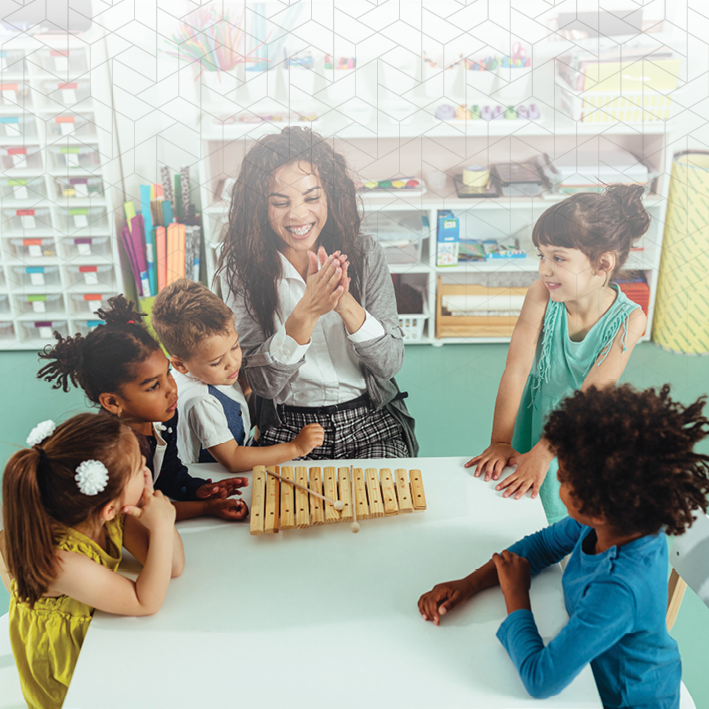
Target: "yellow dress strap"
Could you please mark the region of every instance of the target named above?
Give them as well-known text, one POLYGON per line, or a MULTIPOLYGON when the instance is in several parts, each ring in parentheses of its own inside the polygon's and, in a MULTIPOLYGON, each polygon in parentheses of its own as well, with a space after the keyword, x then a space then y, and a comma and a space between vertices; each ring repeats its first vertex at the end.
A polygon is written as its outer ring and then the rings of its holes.
POLYGON ((82 533, 71 527, 61 527, 57 539, 57 548, 82 554, 105 567, 113 570, 117 569, 122 557, 122 547, 124 524, 124 515, 121 514, 106 523, 104 527, 108 543, 106 550, 82 533))

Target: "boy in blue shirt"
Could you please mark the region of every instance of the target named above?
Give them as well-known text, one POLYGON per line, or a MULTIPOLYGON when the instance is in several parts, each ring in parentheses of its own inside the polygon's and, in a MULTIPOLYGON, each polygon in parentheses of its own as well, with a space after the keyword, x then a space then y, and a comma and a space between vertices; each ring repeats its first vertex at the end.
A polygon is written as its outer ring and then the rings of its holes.
POLYGON ((306 425, 290 442, 264 447, 248 446, 251 428, 248 406, 239 382, 242 354, 232 312, 228 306, 202 284, 186 279, 179 279, 163 290, 155 299, 152 314, 152 324, 163 346, 168 350, 177 386, 180 415, 178 426, 178 450, 185 463, 218 462, 231 473, 250 470, 257 465, 272 466, 304 456, 323 443, 324 433, 320 424, 306 425))
POLYGON ((705 396, 686 408, 670 399, 667 384, 658 395, 653 389, 640 392, 628 386, 578 391, 549 416, 544 435, 559 459, 560 495, 570 517, 519 541, 464 579, 440 584, 419 599, 419 609, 424 619, 439 624, 440 617, 478 592, 500 583, 509 615, 497 632, 530 695, 539 699, 560 693, 589 661, 605 708, 676 709, 679 705, 681 666, 677 645, 666 629, 668 551, 665 531, 678 536, 691 524, 693 509, 706 511, 709 488, 709 456, 693 452, 693 447, 709 433, 709 421, 702 414, 705 396), (564 598, 570 621, 546 647, 536 627, 529 598, 530 576, 570 555, 563 577, 564 598))

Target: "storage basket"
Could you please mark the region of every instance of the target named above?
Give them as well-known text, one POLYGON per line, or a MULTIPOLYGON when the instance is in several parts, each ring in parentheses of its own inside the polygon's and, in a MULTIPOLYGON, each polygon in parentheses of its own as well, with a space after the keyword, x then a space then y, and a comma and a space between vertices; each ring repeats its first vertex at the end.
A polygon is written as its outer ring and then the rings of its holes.
POLYGON ((53 138, 59 138, 65 136, 70 136, 75 139, 89 140, 96 139, 96 124, 86 115, 78 113, 72 114, 56 116, 47 121, 47 134, 53 138))
POLYGON ((105 325, 105 321, 98 319, 94 319, 92 320, 78 320, 74 321, 74 325, 80 334, 85 337, 98 327, 100 325, 105 325))
POLYGON ((46 199, 47 195, 44 176, 32 178, 4 178, 0 179, 0 196, 3 199, 18 200, 29 200, 34 201, 46 199))
POLYGON ((63 337, 67 337, 68 333, 67 321, 63 320, 43 320, 41 321, 19 321, 20 327, 20 335, 23 339, 36 340, 51 340, 55 331, 59 333, 63 337))
POLYGON ((49 286, 53 287, 61 285, 61 278, 58 266, 13 266, 12 271, 15 282, 26 288, 43 288, 49 286))
POLYGON ((13 323, 9 321, 0 321, 0 340, 6 340, 14 338, 14 332, 13 323))
POLYGON ((48 237, 41 238, 17 238, 10 239, 10 253, 21 260, 30 259, 47 259, 56 257, 56 248, 55 239, 48 237))
POLYGON ((19 112, 15 115, 0 116, 0 141, 2 136, 13 138, 22 138, 26 141, 38 140, 36 120, 34 115, 19 112))
POLYGON ((108 299, 113 295, 102 293, 87 293, 83 294, 73 293, 70 296, 70 303, 71 311, 74 315, 85 316, 95 316, 95 310, 106 307, 108 299))
POLYGON ((26 315, 31 313, 44 314, 51 314, 62 315, 64 310, 64 303, 62 294, 14 294, 13 299, 16 310, 22 315, 26 315))

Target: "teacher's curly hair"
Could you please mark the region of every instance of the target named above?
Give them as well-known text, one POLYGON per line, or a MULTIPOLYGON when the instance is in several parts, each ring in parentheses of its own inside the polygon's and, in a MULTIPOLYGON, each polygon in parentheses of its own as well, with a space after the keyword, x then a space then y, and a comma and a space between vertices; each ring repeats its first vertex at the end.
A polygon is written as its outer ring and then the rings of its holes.
POLYGON ((670 398, 670 386, 665 384, 659 392, 654 389, 639 391, 627 385, 578 391, 568 398, 549 416, 544 435, 559 460, 559 479, 569 484, 575 499, 581 503, 580 512, 584 515, 605 517, 609 524, 622 533, 654 534, 663 528, 668 534, 680 535, 693 523, 693 511, 700 509, 706 512, 709 489, 709 456, 694 451, 695 446, 709 434, 709 420, 703 413, 706 395, 686 406, 670 398))
POLYGON ((228 224, 225 230, 217 275, 224 271, 231 289, 238 280, 246 295, 246 305, 267 336, 273 335, 273 315, 277 306, 277 282, 282 275, 278 250, 278 238, 270 226, 268 216, 268 199, 275 172, 284 165, 297 164, 307 175, 312 168, 320 180, 327 198, 328 216, 314 250, 323 246, 329 254, 338 250, 349 258, 350 292, 359 303, 361 298, 361 281, 364 257, 358 242, 362 217, 362 205, 344 156, 335 149, 331 141, 307 128, 288 127, 279 133, 265 136, 258 140, 245 156, 233 189, 228 224))

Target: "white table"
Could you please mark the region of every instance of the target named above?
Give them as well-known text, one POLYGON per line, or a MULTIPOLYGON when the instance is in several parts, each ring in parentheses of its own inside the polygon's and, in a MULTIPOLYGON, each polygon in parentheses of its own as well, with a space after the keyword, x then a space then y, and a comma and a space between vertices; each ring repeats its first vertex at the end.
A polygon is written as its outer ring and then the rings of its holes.
MULTIPOLYGON (((542 528, 546 522, 539 499, 509 500, 462 467, 465 458, 421 458, 413 460, 337 461, 332 465, 421 469, 429 508, 423 512, 362 522, 360 534, 352 534, 347 523, 252 537, 248 525, 209 519, 190 520, 179 525, 186 552, 186 567, 181 577, 173 580, 161 612, 149 618, 126 618, 97 612, 91 624, 64 707, 70 709, 240 707, 245 709, 403 707, 408 709, 548 707, 577 709, 602 706, 589 666, 561 695, 541 702, 530 698, 495 633, 507 614, 499 588, 488 590, 444 619, 439 627, 423 620, 417 610, 418 597, 438 582, 461 577, 522 536, 542 528)), ((561 569, 557 566, 541 573, 532 583, 532 605, 541 635, 547 643, 567 621, 561 589, 561 569)), ((194 475, 213 478, 218 466, 191 466, 194 475)))

